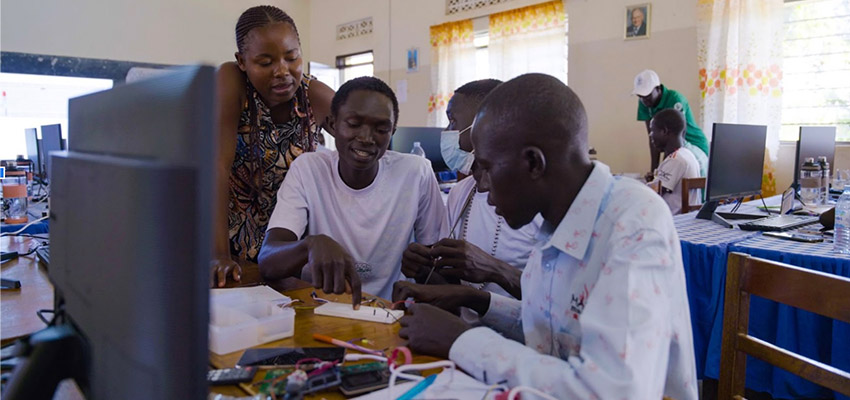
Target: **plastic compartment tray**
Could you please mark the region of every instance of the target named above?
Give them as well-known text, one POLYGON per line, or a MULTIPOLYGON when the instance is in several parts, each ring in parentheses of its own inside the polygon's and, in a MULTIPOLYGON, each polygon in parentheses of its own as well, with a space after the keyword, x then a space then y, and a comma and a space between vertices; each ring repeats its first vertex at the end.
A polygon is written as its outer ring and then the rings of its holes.
POLYGON ((257 286, 246 288, 224 289, 212 289, 210 299, 210 318, 209 341, 210 350, 217 354, 226 354, 269 342, 293 336, 295 312, 292 308, 284 308, 280 306, 289 303, 291 299, 266 286, 257 286))

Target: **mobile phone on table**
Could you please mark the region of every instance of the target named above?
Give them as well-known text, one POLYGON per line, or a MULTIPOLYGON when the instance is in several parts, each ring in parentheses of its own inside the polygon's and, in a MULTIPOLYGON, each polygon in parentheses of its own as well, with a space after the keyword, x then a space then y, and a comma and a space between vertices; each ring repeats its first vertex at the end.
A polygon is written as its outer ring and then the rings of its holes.
POLYGON ((797 241, 801 242, 812 243, 823 242, 824 238, 820 235, 807 234, 794 232, 764 232, 763 235, 773 237, 789 240, 797 241))
POLYGON ((317 359, 323 361, 342 361, 345 354, 345 349, 340 347, 299 347, 295 348, 265 348, 247 349, 237 363, 238 366, 277 366, 290 367, 295 365, 299 361, 303 359, 317 359))

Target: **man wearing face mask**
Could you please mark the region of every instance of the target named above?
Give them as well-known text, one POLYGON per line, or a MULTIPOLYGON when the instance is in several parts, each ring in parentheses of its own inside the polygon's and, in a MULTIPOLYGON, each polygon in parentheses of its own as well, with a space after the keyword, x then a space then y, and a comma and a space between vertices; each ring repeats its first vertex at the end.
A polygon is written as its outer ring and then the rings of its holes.
MULTIPOLYGON (((470 131, 474 117, 485 96, 503 82, 493 79, 472 81, 457 89, 447 106, 448 128, 441 135, 441 153, 447 165, 461 174, 472 175, 460 181, 450 191, 447 202, 450 232, 449 236, 429 247, 413 242, 405 252, 402 263, 402 272, 420 283, 436 284, 459 283, 504 295, 520 298, 520 275, 533 247, 535 237, 542 222, 540 215, 530 224, 517 230, 511 229, 487 202, 487 194, 478 191, 470 131)), ((476 319, 470 310, 465 310, 467 320, 476 319)))

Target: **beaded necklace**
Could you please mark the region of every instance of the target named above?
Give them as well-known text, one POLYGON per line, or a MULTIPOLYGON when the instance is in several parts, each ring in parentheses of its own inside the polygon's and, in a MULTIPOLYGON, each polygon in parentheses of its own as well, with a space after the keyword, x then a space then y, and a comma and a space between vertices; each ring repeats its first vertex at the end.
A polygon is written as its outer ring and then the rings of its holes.
MULTIPOLYGON (((463 219, 462 234, 461 240, 467 241, 468 225, 468 220, 471 213, 473 202, 474 204, 474 196, 477 191, 477 184, 474 185, 464 208, 461 213, 461 218, 463 219)), ((497 224, 493 241, 490 253, 491 257, 495 257, 504 218, 497 215, 497 224)), ((474 284, 467 282, 463 282, 470 286, 477 287, 480 291, 487 283, 474 284)))

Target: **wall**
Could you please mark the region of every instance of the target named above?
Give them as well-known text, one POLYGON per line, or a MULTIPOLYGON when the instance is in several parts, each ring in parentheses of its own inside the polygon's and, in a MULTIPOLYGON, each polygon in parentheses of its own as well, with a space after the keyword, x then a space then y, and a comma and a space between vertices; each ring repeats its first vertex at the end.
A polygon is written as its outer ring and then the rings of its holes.
MULTIPOLYGON (((239 15, 252 4, 234 0, 149 0, 142 2, 131 0, 77 0, 73 1, 55 0, 3 0, 0 18, 0 47, 3 51, 166 64, 182 64, 202 62, 216 64, 233 59, 235 49, 234 28, 239 15)), ((303 32, 309 32, 310 5, 308 0, 270 0, 264 3, 273 4, 291 13, 303 32)))
POLYGON ((313 61, 334 66, 336 56, 372 50, 375 56, 375 75, 388 83, 395 90, 399 80, 406 80, 408 87, 408 100, 400 105, 399 125, 412 126, 425 126, 427 122, 427 101, 430 94, 431 84, 430 26, 446 22, 479 17, 493 13, 544 2, 546 0, 514 0, 483 9, 445 16, 445 0, 312 0, 311 9, 310 34, 309 38, 313 61), (337 25, 371 16, 373 20, 373 34, 337 41, 335 29, 337 25), (419 48, 419 72, 408 73, 406 69, 407 61, 407 49, 413 47, 419 48))
MULTIPOLYGON (((644 125, 635 121, 637 99, 630 95, 634 74, 645 68, 655 68, 665 83, 686 95, 692 104, 697 105, 698 88, 696 60, 696 22, 694 1, 658 0, 652 3, 651 39, 623 41, 625 6, 635 2, 631 0, 590 1, 586 0, 566 0, 570 26, 569 83, 584 101, 590 118, 591 143, 597 150, 600 158, 618 172, 644 172, 649 169, 648 145, 644 125)), ((389 83, 395 90, 398 80, 408 80, 408 101, 401 105, 400 124, 425 126, 427 119, 427 100, 430 93, 430 61, 429 27, 446 21, 480 17, 492 13, 539 3, 544 0, 516 0, 478 10, 450 16, 445 16, 445 1, 387 0, 351 0, 343 2, 331 0, 315 0, 311 2, 312 9, 310 38, 313 61, 333 65, 336 56, 370 50, 375 54, 375 74, 389 83), (338 41, 335 37, 335 25, 370 16, 374 18, 374 30, 371 35, 338 41), (420 48, 419 73, 406 73, 406 50, 411 47, 420 48)))
POLYGON ((666 86, 675 89, 686 96, 693 110, 698 111, 699 92, 697 74, 697 58, 696 10, 694 1, 666 0, 652 1, 650 39, 623 40, 625 6, 636 3, 631 0, 610 0, 606 1, 568 0, 567 7, 570 22, 569 83, 583 101, 588 113, 590 125, 590 142, 597 150, 599 159, 609 164, 614 172, 647 172, 651 168, 645 123, 636 121, 638 99, 631 94, 634 76, 643 69, 654 69, 666 86))

